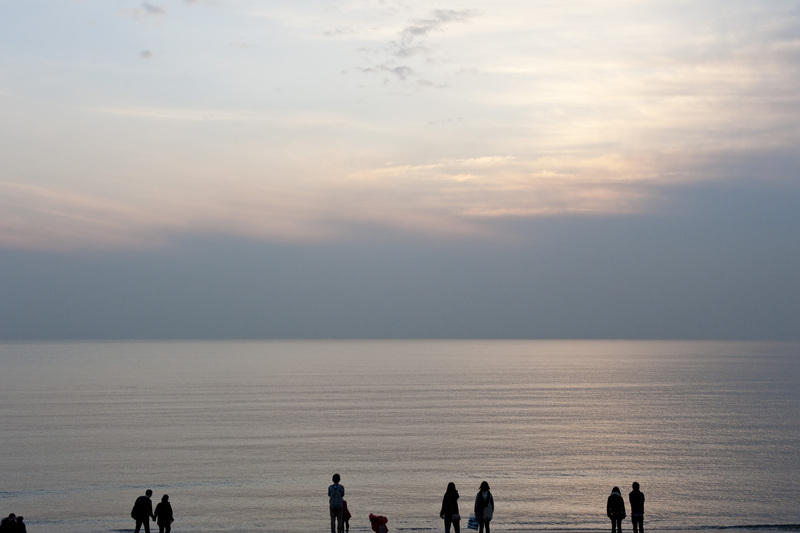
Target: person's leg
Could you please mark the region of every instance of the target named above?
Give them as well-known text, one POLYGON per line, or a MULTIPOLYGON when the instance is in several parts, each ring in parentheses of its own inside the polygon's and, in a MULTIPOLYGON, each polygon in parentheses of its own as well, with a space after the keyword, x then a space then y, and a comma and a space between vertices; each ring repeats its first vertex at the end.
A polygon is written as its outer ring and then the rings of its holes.
POLYGON ((485 523, 485 533, 490 533, 490 520, 486 520, 485 523))
POLYGON ((483 517, 477 517, 477 519, 479 526, 479 533, 484 533, 484 522, 482 518, 483 517))
POLYGON ((331 533, 337 533, 336 526, 337 510, 331 506, 330 510, 331 528, 331 533))
POLYGON ((345 533, 349 533, 349 518, 348 518, 344 520, 345 529, 345 533))
POLYGON ((451 515, 445 513, 444 520, 445 533, 450 533, 452 519, 451 515))
POLYGON ((343 518, 344 514, 343 512, 343 508, 339 508, 337 514, 337 522, 338 526, 337 531, 338 529, 339 533, 343 533, 344 529, 343 518))
POLYGON ((147 518, 143 520, 143 525, 145 532, 146 533, 150 533, 149 522, 149 518, 147 518))
POLYGON ((167 523, 164 527, 164 533, 170 533, 171 531, 171 524, 167 523))
POLYGON ((142 525, 142 521, 138 519, 136 521, 135 529, 134 533, 139 533, 140 530, 142 525))
POLYGON ((460 533, 460 521, 458 520, 456 520, 452 522, 455 533, 460 533))

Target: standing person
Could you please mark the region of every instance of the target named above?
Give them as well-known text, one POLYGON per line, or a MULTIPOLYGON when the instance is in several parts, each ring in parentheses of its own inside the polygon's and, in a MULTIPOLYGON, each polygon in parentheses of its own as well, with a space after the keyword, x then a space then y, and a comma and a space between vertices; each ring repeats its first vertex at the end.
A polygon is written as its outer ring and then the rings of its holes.
POLYGON ((643 533, 643 520, 645 496, 639 489, 640 486, 638 482, 634 482, 632 485, 633 490, 629 494, 629 500, 631 512, 631 519, 634 533, 643 533))
POLYGON ((141 527, 144 526, 145 533, 150 533, 149 526, 149 519, 153 517, 152 503, 150 499, 153 490, 148 489, 143 496, 138 497, 131 512, 131 516, 136 522, 135 533, 139 533, 141 527))
POLYGON ((480 489, 476 496, 474 508, 474 512, 479 525, 479 533, 485 533, 490 533, 489 523, 491 520, 493 515, 494 505, 493 497, 490 491, 489 485, 485 480, 480 484, 480 489))
POLYGON ((159 533, 170 533, 171 529, 171 524, 174 520, 172 507, 169 501, 169 496, 165 494, 162 497, 161 502, 157 504, 153 515, 159 527, 159 533))
POLYGON ((16 526, 16 517, 15 513, 10 513, 7 517, 3 518, 0 522, 0 533, 14 533, 16 526))
POLYGON ((25 525, 23 516, 18 516, 16 519, 16 533, 27 533, 26 525, 25 525))
POLYGON ((440 517, 444 519, 445 533, 450 533, 451 523, 456 533, 460 533, 460 517, 458 503, 459 494, 454 483, 450 482, 447 487, 446 491, 443 498, 442 505, 440 513, 440 517))
POLYGON ((343 505, 345 490, 343 486, 339 484, 340 478, 338 473, 332 476, 333 484, 329 486, 328 490, 331 524, 331 533, 341 532, 343 529, 343 505))
POLYGON ((621 533, 621 522, 626 516, 624 501, 621 495, 619 487, 614 486, 607 500, 607 516, 612 520, 612 533, 621 533))

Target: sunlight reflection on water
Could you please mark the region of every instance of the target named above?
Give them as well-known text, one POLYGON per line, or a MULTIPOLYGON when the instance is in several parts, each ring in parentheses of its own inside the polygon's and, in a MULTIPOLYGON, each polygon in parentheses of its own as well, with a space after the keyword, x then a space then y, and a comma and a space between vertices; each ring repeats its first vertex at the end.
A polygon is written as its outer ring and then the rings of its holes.
POLYGON ((687 342, 538 341, 323 341, 309 342, 0 344, 3 496, 7 511, 23 514, 36 531, 106 531, 131 527, 130 506, 146 487, 170 495, 176 515, 175 530, 302 531, 327 529, 325 490, 334 471, 341 472, 356 531, 369 530, 366 514, 373 512, 390 516, 390 529, 440 529, 439 504, 448 480, 460 487, 462 514, 467 515, 481 479, 489 480, 497 502, 495 529, 606 529, 604 502, 613 484, 627 492, 635 479, 647 495, 646 522, 650 529, 799 523, 800 435, 800 347, 796 344, 687 342))

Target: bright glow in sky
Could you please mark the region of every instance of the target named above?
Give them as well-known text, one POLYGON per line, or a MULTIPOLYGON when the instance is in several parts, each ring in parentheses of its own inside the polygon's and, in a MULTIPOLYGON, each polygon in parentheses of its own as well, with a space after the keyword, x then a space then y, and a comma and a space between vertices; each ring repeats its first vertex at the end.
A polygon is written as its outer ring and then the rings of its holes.
POLYGON ((799 339, 800 306, 800 0, 281 0, 6 0, 0 3, 0 341, 25 339, 278 338, 584 338, 799 339))
MULTIPOLYGON (((442 237, 491 235, 489 219, 659 212, 664 187, 725 181, 736 159, 793 151, 800 135, 800 2, 787 0, 572 0, 421 1, 417 0, 279 1, 211 0, 7 0, 0 5, 0 247, 58 249, 138 247, 166 242, 174 235, 204 233, 245 236, 272 241, 322 241, 343 238, 353 226, 382 227, 442 237)), ((780 173, 758 180, 786 180, 780 173)))

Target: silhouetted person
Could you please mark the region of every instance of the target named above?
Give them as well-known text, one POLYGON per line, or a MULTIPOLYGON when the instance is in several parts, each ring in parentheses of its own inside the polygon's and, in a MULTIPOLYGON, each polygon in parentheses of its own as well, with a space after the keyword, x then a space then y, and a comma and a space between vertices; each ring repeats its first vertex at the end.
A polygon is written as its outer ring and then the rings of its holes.
POLYGON ((16 533, 27 533, 26 525, 25 525, 23 516, 18 516, 16 519, 16 533))
POLYGON ((621 495, 619 488, 615 486, 608 498, 607 503, 607 516, 611 519, 612 525, 612 533, 621 533, 621 522, 626 516, 624 501, 621 495))
POLYGON ((144 495, 138 497, 131 512, 131 516, 136 522, 135 533, 139 533, 141 527, 144 526, 145 533, 150 533, 149 526, 149 519, 153 517, 152 503, 150 497, 153 491, 148 489, 144 495))
POLYGON ((159 533, 170 533, 171 529, 171 523, 174 521, 172 508, 169 502, 169 496, 165 494, 157 505, 154 512, 153 516, 157 523, 159 528, 159 533))
POLYGON ((345 533, 349 533, 349 520, 352 516, 348 508, 347 501, 343 499, 343 519, 344 529, 345 533))
POLYGON ((639 489, 639 483, 635 481, 632 485, 633 490, 629 494, 629 499, 631 514, 631 519, 634 533, 643 533, 643 520, 645 496, 639 489))
POLYGON ((490 491, 490 487, 486 481, 483 481, 480 486, 480 489, 476 496, 474 508, 474 512, 479 525, 479 533, 490 533, 489 523, 491 520, 493 515, 494 505, 493 497, 490 491))
POLYGON ((333 484, 329 486, 328 490, 331 524, 331 533, 335 533, 343 531, 343 505, 345 491, 344 487, 339 484, 340 478, 338 473, 332 476, 333 484))
POLYGON ((459 494, 454 483, 450 482, 447 487, 446 491, 443 498, 442 505, 440 513, 440 517, 444 519, 445 533, 450 533, 451 523, 456 533, 460 533, 460 517, 458 503, 459 494))
POLYGON ((14 533, 16 530, 16 516, 14 513, 10 513, 8 516, 0 520, 0 533, 14 533))
POLYGON ((388 526, 387 528, 388 519, 384 516, 375 515, 371 513, 369 516, 370 521, 372 530, 376 533, 388 533, 388 526))

